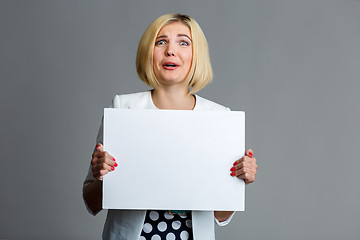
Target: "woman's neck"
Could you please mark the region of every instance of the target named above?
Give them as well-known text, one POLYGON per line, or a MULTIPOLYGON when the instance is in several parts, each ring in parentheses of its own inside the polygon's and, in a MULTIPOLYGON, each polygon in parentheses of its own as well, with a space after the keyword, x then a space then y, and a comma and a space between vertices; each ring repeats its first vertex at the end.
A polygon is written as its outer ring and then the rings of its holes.
POLYGON ((186 110, 193 110, 195 106, 196 102, 195 96, 193 95, 189 95, 189 89, 187 88, 178 89, 168 88, 163 88, 159 87, 153 90, 152 91, 152 98, 153 102, 157 108, 162 109, 186 110))

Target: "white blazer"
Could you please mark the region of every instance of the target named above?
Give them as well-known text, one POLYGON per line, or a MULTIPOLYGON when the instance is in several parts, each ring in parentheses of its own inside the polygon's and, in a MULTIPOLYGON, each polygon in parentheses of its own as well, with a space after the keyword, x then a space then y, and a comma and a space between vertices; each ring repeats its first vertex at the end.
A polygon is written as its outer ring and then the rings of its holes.
MULTIPOLYGON (((102 235, 103 239, 110 240, 138 240, 141 234, 141 231, 145 220, 146 210, 116 210, 110 209, 108 212, 102 235)), ((214 219, 221 227, 227 224, 232 220, 233 215, 223 222, 218 222, 214 215, 214 211, 192 211, 192 227, 194 240, 215 240, 214 223, 214 219)), ((111 108, 140 109, 157 109, 152 100, 151 94, 150 90, 145 92, 135 93, 115 96, 112 103, 111 108)), ((206 111, 229 111, 230 109, 196 95, 196 103, 193 110, 206 111)), ((88 174, 84 182, 84 187, 95 180, 90 165, 88 174)), ((97 139, 97 143, 103 143, 103 126, 101 125, 97 139)), ((93 213, 89 210, 92 215, 93 213)))

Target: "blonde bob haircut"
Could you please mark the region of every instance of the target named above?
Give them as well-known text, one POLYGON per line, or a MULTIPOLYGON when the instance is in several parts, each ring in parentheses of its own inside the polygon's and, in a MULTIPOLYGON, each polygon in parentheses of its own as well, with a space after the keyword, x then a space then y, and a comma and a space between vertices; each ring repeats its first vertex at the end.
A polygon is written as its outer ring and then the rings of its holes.
POLYGON ((193 53, 191 67, 185 81, 191 90, 190 94, 197 92, 203 88, 209 83, 211 82, 213 75, 211 66, 207 41, 204 34, 199 25, 194 19, 188 16, 175 13, 176 14, 168 14, 161 16, 149 25, 142 36, 139 43, 136 60, 136 67, 138 75, 148 86, 156 88, 161 85, 158 81, 153 71, 153 54, 156 38, 162 27, 173 22, 180 22, 189 27, 192 40, 192 49, 193 53))

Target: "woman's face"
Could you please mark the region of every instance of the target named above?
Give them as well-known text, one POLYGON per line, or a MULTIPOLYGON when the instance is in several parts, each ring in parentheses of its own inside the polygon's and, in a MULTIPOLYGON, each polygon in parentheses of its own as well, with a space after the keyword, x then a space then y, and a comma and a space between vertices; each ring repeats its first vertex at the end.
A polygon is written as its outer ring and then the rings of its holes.
POLYGON ((189 72, 192 60, 192 43, 190 30, 187 26, 180 22, 173 22, 162 27, 155 41, 153 56, 153 70, 157 79, 161 84, 166 86, 183 83, 189 72))

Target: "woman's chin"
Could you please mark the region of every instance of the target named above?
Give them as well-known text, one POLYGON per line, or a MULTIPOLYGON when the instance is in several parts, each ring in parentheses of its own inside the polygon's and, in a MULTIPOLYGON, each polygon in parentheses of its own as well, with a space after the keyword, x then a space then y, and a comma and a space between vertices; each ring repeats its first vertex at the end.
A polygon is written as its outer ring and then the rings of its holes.
POLYGON ((158 81, 162 84, 160 85, 167 86, 175 86, 177 85, 182 86, 186 86, 185 81, 185 79, 170 78, 166 78, 168 79, 163 79, 158 81))

